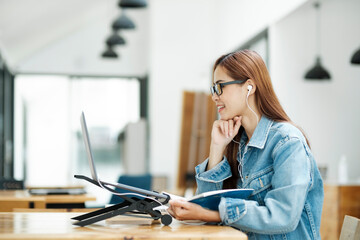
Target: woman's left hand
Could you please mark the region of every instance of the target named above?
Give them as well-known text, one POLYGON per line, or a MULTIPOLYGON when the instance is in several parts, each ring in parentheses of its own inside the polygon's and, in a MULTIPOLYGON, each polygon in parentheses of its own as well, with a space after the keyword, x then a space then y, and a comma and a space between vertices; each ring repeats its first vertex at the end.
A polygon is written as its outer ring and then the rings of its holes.
POLYGON ((221 221, 220 216, 218 211, 214 211, 206 209, 197 204, 192 203, 185 200, 178 199, 176 200, 170 200, 169 202, 170 206, 167 211, 175 218, 178 220, 199 220, 207 222, 219 222, 221 221))

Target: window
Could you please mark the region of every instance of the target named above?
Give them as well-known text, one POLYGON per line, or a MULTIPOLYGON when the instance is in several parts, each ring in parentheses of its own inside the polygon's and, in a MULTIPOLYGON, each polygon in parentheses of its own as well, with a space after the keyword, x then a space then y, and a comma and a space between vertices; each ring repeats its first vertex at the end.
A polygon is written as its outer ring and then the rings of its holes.
POLYGON ((128 123, 140 120, 140 84, 137 78, 120 79, 116 78, 86 78, 59 76, 18 75, 15 79, 15 178, 24 179, 27 186, 54 186, 83 185, 87 187, 88 192, 94 193, 98 198, 97 204, 103 204, 108 202, 111 194, 105 194, 102 189, 89 186, 89 184, 75 179, 72 175, 79 174, 90 176, 89 168, 81 131, 80 118, 81 111, 85 112, 94 158, 99 175, 109 181, 115 182, 122 171, 122 153, 121 134, 128 123), (98 195, 96 191, 102 192, 98 195))
POLYGON ((8 69, 5 63, 0 56, 0 177, 11 178, 13 177, 13 155, 14 151, 13 146, 13 141, 14 137, 13 130, 13 89, 14 87, 13 76, 8 69))
POLYGON ((238 50, 246 49, 250 49, 255 51, 260 55, 261 55, 265 62, 265 63, 269 69, 269 48, 268 33, 268 29, 265 29, 257 34, 257 35, 253 37, 245 43, 240 47, 239 46, 238 50))

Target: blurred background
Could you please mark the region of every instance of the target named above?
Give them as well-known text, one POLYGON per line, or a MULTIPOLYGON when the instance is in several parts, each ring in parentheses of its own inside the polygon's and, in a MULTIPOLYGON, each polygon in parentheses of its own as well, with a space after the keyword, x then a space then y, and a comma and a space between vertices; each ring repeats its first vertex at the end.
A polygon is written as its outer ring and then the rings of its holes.
POLYGON ((184 115, 183 109, 184 91, 197 92, 209 94, 213 63, 220 55, 240 49, 249 48, 257 51, 265 60, 270 72, 275 90, 283 106, 293 121, 303 129, 310 140, 312 151, 327 183, 360 184, 360 152, 358 136, 360 132, 360 67, 359 63, 360 35, 360 0, 323 0, 319 1, 293 0, 147 0, 145 5, 136 7, 122 5, 116 0, 0 0, 0 176, 24 181, 26 186, 53 186, 86 185, 87 191, 96 195, 97 201, 88 205, 107 204, 111 195, 75 179, 74 174, 90 175, 80 124, 80 113, 85 112, 96 165, 100 179, 115 182, 121 174, 149 174, 165 179, 160 188, 176 191, 181 158, 184 115))

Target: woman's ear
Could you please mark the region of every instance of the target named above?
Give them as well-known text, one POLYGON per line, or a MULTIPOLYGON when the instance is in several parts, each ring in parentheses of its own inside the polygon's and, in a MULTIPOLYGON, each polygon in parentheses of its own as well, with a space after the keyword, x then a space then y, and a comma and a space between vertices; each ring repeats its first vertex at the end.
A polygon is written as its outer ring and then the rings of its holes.
POLYGON ((248 79, 246 82, 247 88, 247 92, 248 90, 247 96, 251 95, 252 94, 256 91, 256 87, 254 83, 251 79, 248 79))

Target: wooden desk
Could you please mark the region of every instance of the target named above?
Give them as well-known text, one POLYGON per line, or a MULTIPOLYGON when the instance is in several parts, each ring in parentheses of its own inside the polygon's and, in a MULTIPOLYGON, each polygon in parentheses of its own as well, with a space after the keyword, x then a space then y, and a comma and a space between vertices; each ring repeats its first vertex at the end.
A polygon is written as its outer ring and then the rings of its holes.
POLYGON ((158 220, 120 216, 85 227, 80 227, 72 225, 72 217, 79 215, 79 213, 15 213, 10 212, 6 213, 0 213, 0 239, 49 239, 53 238, 58 240, 67 239, 152 239, 206 239, 210 240, 221 239, 221 240, 228 239, 246 240, 247 236, 242 232, 227 226, 193 225, 186 225, 175 220, 171 225, 167 226, 162 225, 158 220))
POLYGON ((77 195, 32 195, 26 190, 0 190, 0 212, 7 212, 11 211, 15 208, 37 208, 44 209, 42 208, 61 207, 66 208, 66 206, 72 206, 77 208, 84 207, 84 203, 87 201, 95 201, 96 199, 95 197, 87 194, 77 195))
POLYGON ((348 215, 360 218, 360 185, 346 185, 324 184, 324 201, 321 222, 321 226, 320 233, 323 240, 335 240, 339 239, 340 234, 343 222, 345 215, 348 215))

